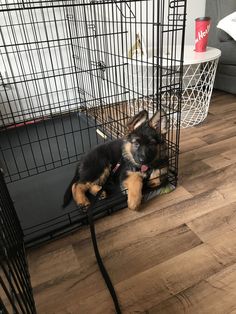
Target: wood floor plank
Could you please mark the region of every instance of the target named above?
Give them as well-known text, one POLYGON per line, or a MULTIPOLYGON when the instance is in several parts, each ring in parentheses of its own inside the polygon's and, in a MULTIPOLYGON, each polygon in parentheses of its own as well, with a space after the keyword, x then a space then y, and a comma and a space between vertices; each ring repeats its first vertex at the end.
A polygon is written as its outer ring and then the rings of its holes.
MULTIPOLYGON (((212 252, 207 245, 201 245, 163 263, 120 283, 115 286, 119 296, 122 305, 123 313, 132 313, 141 312, 151 307, 159 301, 160 302, 167 299, 196 284, 225 268, 225 265, 216 258, 215 253, 212 252)), ((90 313, 94 311, 94 307, 93 303, 97 305, 95 313, 112 313, 113 309, 110 298, 106 291, 101 291, 101 292, 86 299, 81 300, 77 305, 72 304, 65 307, 74 313, 80 309, 81 314, 86 313, 90 313)))
POLYGON ((186 290, 181 292, 147 311, 144 313, 153 314, 180 314, 184 313, 193 314, 209 314, 214 313, 218 314, 235 313, 236 307, 236 264, 233 264, 214 275, 202 281, 198 284, 186 290))
POLYGON ((229 97, 227 103, 226 102, 223 106, 221 101, 218 102, 216 101, 214 106, 211 106, 210 111, 213 114, 219 115, 227 112, 231 112, 235 110, 236 100, 236 95, 232 95, 232 97, 229 97))
POLYGON ((231 160, 236 161, 236 148, 233 149, 229 150, 226 150, 228 151, 222 153, 221 155, 230 159, 231 160))
POLYGON ((215 170, 216 170, 227 167, 228 166, 236 163, 236 153, 235 156, 232 158, 228 157, 223 154, 219 154, 221 155, 214 156, 203 160, 203 163, 207 164, 211 168, 215 170))
MULTIPOLYGON (((232 125, 234 126, 229 126, 225 127, 221 130, 217 132, 213 132, 209 134, 209 133, 204 136, 201 137, 201 140, 206 143, 208 144, 212 144, 218 142, 219 142, 226 139, 231 138, 236 136, 236 125, 232 125)), ((235 105, 236 107, 236 104, 235 105)))
POLYGON ((229 232, 232 232, 231 239, 236 239, 236 202, 235 202, 223 207, 207 213, 189 222, 188 221, 188 225, 201 239, 201 240, 207 243, 212 243, 210 242, 213 238, 213 242, 218 241, 222 236, 229 232))
POLYGON ((201 216, 188 223, 189 227, 200 237, 203 242, 208 244, 214 251, 220 259, 227 263, 233 262, 235 257, 236 251, 236 202, 231 204, 230 204, 201 216))
POLYGON ((79 262, 72 246, 71 245, 66 247, 58 249, 58 250, 47 253, 40 256, 32 255, 28 255, 29 268, 31 275, 32 273, 31 279, 33 287, 39 285, 48 281, 52 281, 58 277, 59 275, 62 276, 78 268, 79 266, 79 262))
MULTIPOLYGON (((192 140, 196 138, 202 139, 200 138, 204 136, 204 135, 208 135, 210 133, 210 129, 212 133, 217 132, 219 132, 225 128, 225 126, 222 122, 222 121, 217 120, 210 123, 205 122, 198 127, 188 128, 181 130, 181 137, 180 150, 181 148, 181 143, 185 141, 192 140)), ((234 121, 230 122, 230 126, 233 126, 233 122, 234 121)))
POLYGON ((206 146, 198 148, 192 151, 191 151, 181 154, 180 158, 182 158, 186 165, 190 161, 203 160, 210 157, 220 154, 221 154, 227 151, 235 148, 236 136, 229 138, 216 143, 210 144, 206 146))
MULTIPOLYGON (((186 182, 186 177, 188 181, 190 181, 197 178, 202 176, 206 176, 209 173, 213 172, 214 170, 211 166, 203 161, 199 160, 191 162, 190 161, 187 165, 185 160, 180 160, 179 165, 179 183, 181 184, 184 182, 186 182)), ((188 189, 188 185, 186 185, 187 187, 188 189)))
POLYGON ((229 116, 227 120, 223 120, 221 115, 221 119, 216 115, 209 115, 206 120, 202 123, 194 127, 181 130, 181 142, 180 144, 186 140, 198 138, 203 140, 204 142, 204 136, 206 136, 210 134, 220 134, 225 128, 229 127, 233 127, 235 124, 235 117, 233 113, 230 118, 229 116), (214 118, 209 118, 212 117, 214 118))
MULTIPOLYGON (((215 189, 219 191, 227 187, 230 189, 229 183, 231 186, 235 186, 236 182, 236 169, 235 164, 233 164, 223 168, 209 172, 205 176, 204 174, 195 178, 191 179, 187 179, 183 181, 182 182, 182 183, 188 191, 194 195, 195 195, 199 194, 208 189, 215 189)), ((235 199, 236 195, 233 191, 232 194, 228 195, 231 199, 232 203, 235 199)))
POLYGON ((193 137, 195 138, 188 138, 184 141, 181 141, 180 152, 182 153, 190 151, 204 146, 207 145, 207 142, 197 137, 193 137))

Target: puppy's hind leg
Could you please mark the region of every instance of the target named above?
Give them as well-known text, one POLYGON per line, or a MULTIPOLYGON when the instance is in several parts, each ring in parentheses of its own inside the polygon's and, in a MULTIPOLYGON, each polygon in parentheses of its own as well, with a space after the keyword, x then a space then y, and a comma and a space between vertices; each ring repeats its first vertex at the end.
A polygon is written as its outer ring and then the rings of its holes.
MULTIPOLYGON (((111 165, 110 165, 106 167, 105 167, 97 180, 95 181, 90 185, 89 192, 95 196, 102 188, 102 187, 106 182, 108 178, 110 175, 111 165)), ((105 198, 106 197, 106 193, 104 190, 101 194, 101 198, 105 198)))
POLYGON ((74 183, 72 186, 72 192, 73 198, 75 202, 78 205, 87 206, 91 203, 90 202, 86 195, 86 192, 90 189, 91 183, 87 182, 89 183, 74 183))

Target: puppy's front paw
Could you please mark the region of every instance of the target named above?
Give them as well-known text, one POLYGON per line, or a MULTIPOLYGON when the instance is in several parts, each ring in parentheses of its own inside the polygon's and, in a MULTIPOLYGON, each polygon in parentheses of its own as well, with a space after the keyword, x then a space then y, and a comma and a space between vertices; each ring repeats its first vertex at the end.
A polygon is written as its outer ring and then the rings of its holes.
POLYGON ((129 198, 128 199, 128 208, 135 211, 139 211, 138 210, 141 204, 141 198, 139 197, 131 197, 129 198))
POLYGON ((142 193, 143 179, 139 172, 127 172, 127 177, 122 183, 123 186, 126 190, 127 188, 128 200, 128 208, 137 211, 141 203, 142 197, 142 193))

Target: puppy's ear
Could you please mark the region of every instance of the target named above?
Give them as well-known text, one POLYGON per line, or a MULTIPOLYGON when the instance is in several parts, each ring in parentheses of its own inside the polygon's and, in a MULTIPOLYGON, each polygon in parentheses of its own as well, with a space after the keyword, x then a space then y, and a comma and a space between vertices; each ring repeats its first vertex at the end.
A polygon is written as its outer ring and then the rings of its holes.
POLYGON ((148 112, 145 110, 143 110, 137 114, 132 118, 128 121, 127 125, 127 129, 128 133, 132 132, 148 120, 148 112))
POLYGON ((164 112, 162 111, 157 111, 149 121, 150 128, 151 127, 155 129, 155 130, 160 131, 161 134, 165 135, 167 133, 168 127, 168 121, 166 116, 164 112))

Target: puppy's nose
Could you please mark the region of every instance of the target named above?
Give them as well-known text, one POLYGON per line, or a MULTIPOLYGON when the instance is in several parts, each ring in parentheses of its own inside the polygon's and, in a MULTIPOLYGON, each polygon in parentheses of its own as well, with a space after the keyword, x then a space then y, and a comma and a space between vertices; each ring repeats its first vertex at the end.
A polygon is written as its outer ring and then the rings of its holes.
POLYGON ((145 156, 139 156, 139 160, 142 164, 145 160, 145 156))

